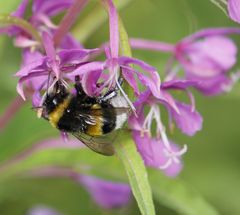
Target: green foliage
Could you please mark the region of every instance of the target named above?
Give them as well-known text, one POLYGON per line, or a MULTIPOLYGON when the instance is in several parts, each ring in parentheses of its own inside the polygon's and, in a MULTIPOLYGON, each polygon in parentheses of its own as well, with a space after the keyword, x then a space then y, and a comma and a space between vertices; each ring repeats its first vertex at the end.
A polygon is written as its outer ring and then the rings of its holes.
POLYGON ((116 152, 121 161, 122 161, 127 173, 132 190, 133 194, 135 197, 141 212, 144 215, 154 215, 155 213, 152 197, 151 189, 149 184, 148 179, 147 173, 143 162, 141 157, 138 153, 135 145, 133 141, 130 136, 131 135, 124 135, 124 133, 122 137, 116 140, 115 145, 116 152))
POLYGON ((213 215, 217 215, 218 213, 202 196, 189 185, 185 183, 181 180, 176 178, 174 179, 170 179, 163 175, 159 172, 155 170, 156 171, 151 171, 150 177, 150 181, 152 186, 154 196, 156 200, 174 210, 184 215, 200 215, 204 214, 213 215))

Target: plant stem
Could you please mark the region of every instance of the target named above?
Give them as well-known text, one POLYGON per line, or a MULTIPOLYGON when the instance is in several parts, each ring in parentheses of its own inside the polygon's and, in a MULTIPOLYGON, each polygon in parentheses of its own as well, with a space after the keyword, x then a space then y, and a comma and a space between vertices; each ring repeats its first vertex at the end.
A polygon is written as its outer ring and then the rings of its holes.
POLYGON ((148 40, 142 39, 137 39, 133 38, 129 40, 132 48, 137 49, 145 49, 154 51, 169 52, 171 53, 175 51, 174 50, 175 46, 171 44, 157 41, 148 40))
POLYGON ((0 132, 12 118, 15 114, 21 107, 24 103, 24 100, 19 96, 17 96, 12 102, 7 109, 0 118, 0 132))
POLYGON ((64 37, 68 32, 71 27, 74 23, 78 16, 80 12, 85 6, 87 4, 88 0, 75 0, 73 4, 69 9, 67 13, 65 15, 60 23, 60 24, 58 28, 55 33, 53 38, 55 46, 58 46, 61 42, 64 37))
POLYGON ((13 25, 19 27, 34 38, 37 41, 41 44, 41 38, 39 34, 35 28, 28 22, 25 20, 18 17, 16 17, 9 15, 5 15, 1 14, 0 17, 0 24, 7 25, 13 25))

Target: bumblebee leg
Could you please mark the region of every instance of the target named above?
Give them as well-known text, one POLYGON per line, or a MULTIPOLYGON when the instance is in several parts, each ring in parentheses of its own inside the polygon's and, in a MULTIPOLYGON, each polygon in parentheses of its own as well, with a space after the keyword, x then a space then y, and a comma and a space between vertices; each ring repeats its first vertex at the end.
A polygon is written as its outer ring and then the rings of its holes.
POLYGON ((100 101, 106 101, 111 99, 117 96, 118 94, 118 93, 114 88, 114 90, 107 92, 104 96, 100 98, 100 101))
MULTIPOLYGON (((101 101, 106 101, 111 99, 117 96, 118 94, 118 90, 119 90, 117 86, 116 85, 115 89, 111 90, 108 91, 105 95, 100 98, 101 101)), ((121 76, 118 78, 118 82, 120 86, 123 84, 123 78, 121 76)))

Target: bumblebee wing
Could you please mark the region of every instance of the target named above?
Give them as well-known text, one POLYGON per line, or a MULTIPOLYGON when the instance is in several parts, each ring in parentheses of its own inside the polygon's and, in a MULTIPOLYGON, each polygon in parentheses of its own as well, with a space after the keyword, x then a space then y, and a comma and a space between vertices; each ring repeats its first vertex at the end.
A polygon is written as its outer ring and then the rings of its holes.
POLYGON ((98 153, 106 156, 110 156, 114 155, 114 148, 111 142, 108 138, 104 136, 102 137, 92 137, 80 132, 73 132, 72 134, 83 143, 92 150, 98 153))

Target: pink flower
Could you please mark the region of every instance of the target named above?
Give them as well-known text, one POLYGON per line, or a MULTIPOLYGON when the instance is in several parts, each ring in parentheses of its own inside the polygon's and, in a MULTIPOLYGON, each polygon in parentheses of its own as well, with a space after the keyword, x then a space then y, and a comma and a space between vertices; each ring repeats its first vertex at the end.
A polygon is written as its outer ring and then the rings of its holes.
POLYGON ((167 150, 162 140, 155 138, 150 138, 147 134, 141 135, 141 133, 136 131, 133 134, 134 141, 136 142, 137 148, 147 166, 159 169, 164 172, 164 174, 170 177, 174 177, 178 175, 181 171, 182 167, 181 155, 185 152, 185 148, 184 151, 179 151, 179 147, 171 142, 170 143, 171 153, 167 150))
POLYGON ((132 87, 136 95, 139 95, 138 80, 140 81, 143 86, 150 89, 154 96, 158 97, 160 94, 160 78, 156 69, 148 64, 140 60, 133 58, 125 56, 119 56, 119 37, 118 20, 118 16, 117 11, 111 0, 104 1, 107 5, 109 17, 109 29, 110 33, 109 46, 105 48, 106 60, 104 61, 96 61, 90 62, 80 66, 73 72, 68 75, 72 77, 79 75, 83 77, 82 82, 83 88, 86 93, 90 96, 98 96, 102 93, 103 89, 107 87, 108 89, 113 88, 117 86, 132 108, 134 108, 131 102, 128 97, 123 90, 118 81, 120 74, 124 78, 127 83, 132 87), (139 70, 132 68, 132 64, 140 68, 139 70), (98 83, 98 80, 105 80, 101 82, 103 83, 98 83))
POLYGON ((48 33, 44 32, 43 35, 43 42, 46 53, 46 57, 41 53, 36 51, 32 53, 28 50, 24 51, 23 67, 15 75, 20 78, 17 86, 17 90, 20 95, 25 98, 23 90, 23 83, 26 83, 27 85, 34 86, 34 93, 33 100, 35 104, 39 101, 40 93, 41 89, 46 89, 47 85, 54 83, 54 79, 56 76, 56 80, 62 79, 64 81, 64 79, 70 79, 68 74, 72 72, 81 64, 86 63, 90 55, 98 51, 97 49, 69 49, 63 50, 56 52, 55 47, 54 49, 52 38, 48 33), (50 76, 50 83, 47 83, 49 74, 50 76))
POLYGON ((240 34, 240 28, 210 28, 208 29, 204 29, 186 37, 181 40, 175 45, 161 42, 139 39, 131 39, 131 45, 135 48, 146 49, 155 51, 168 52, 172 54, 172 55, 166 67, 167 76, 166 76, 165 80, 179 79, 179 73, 182 68, 184 71, 184 79, 197 82, 194 87, 204 94, 207 95, 216 95, 229 90, 235 83, 239 77, 238 73, 232 77, 229 73, 232 68, 236 63, 237 59, 237 47, 233 40, 227 37, 226 35, 233 34, 240 34))

